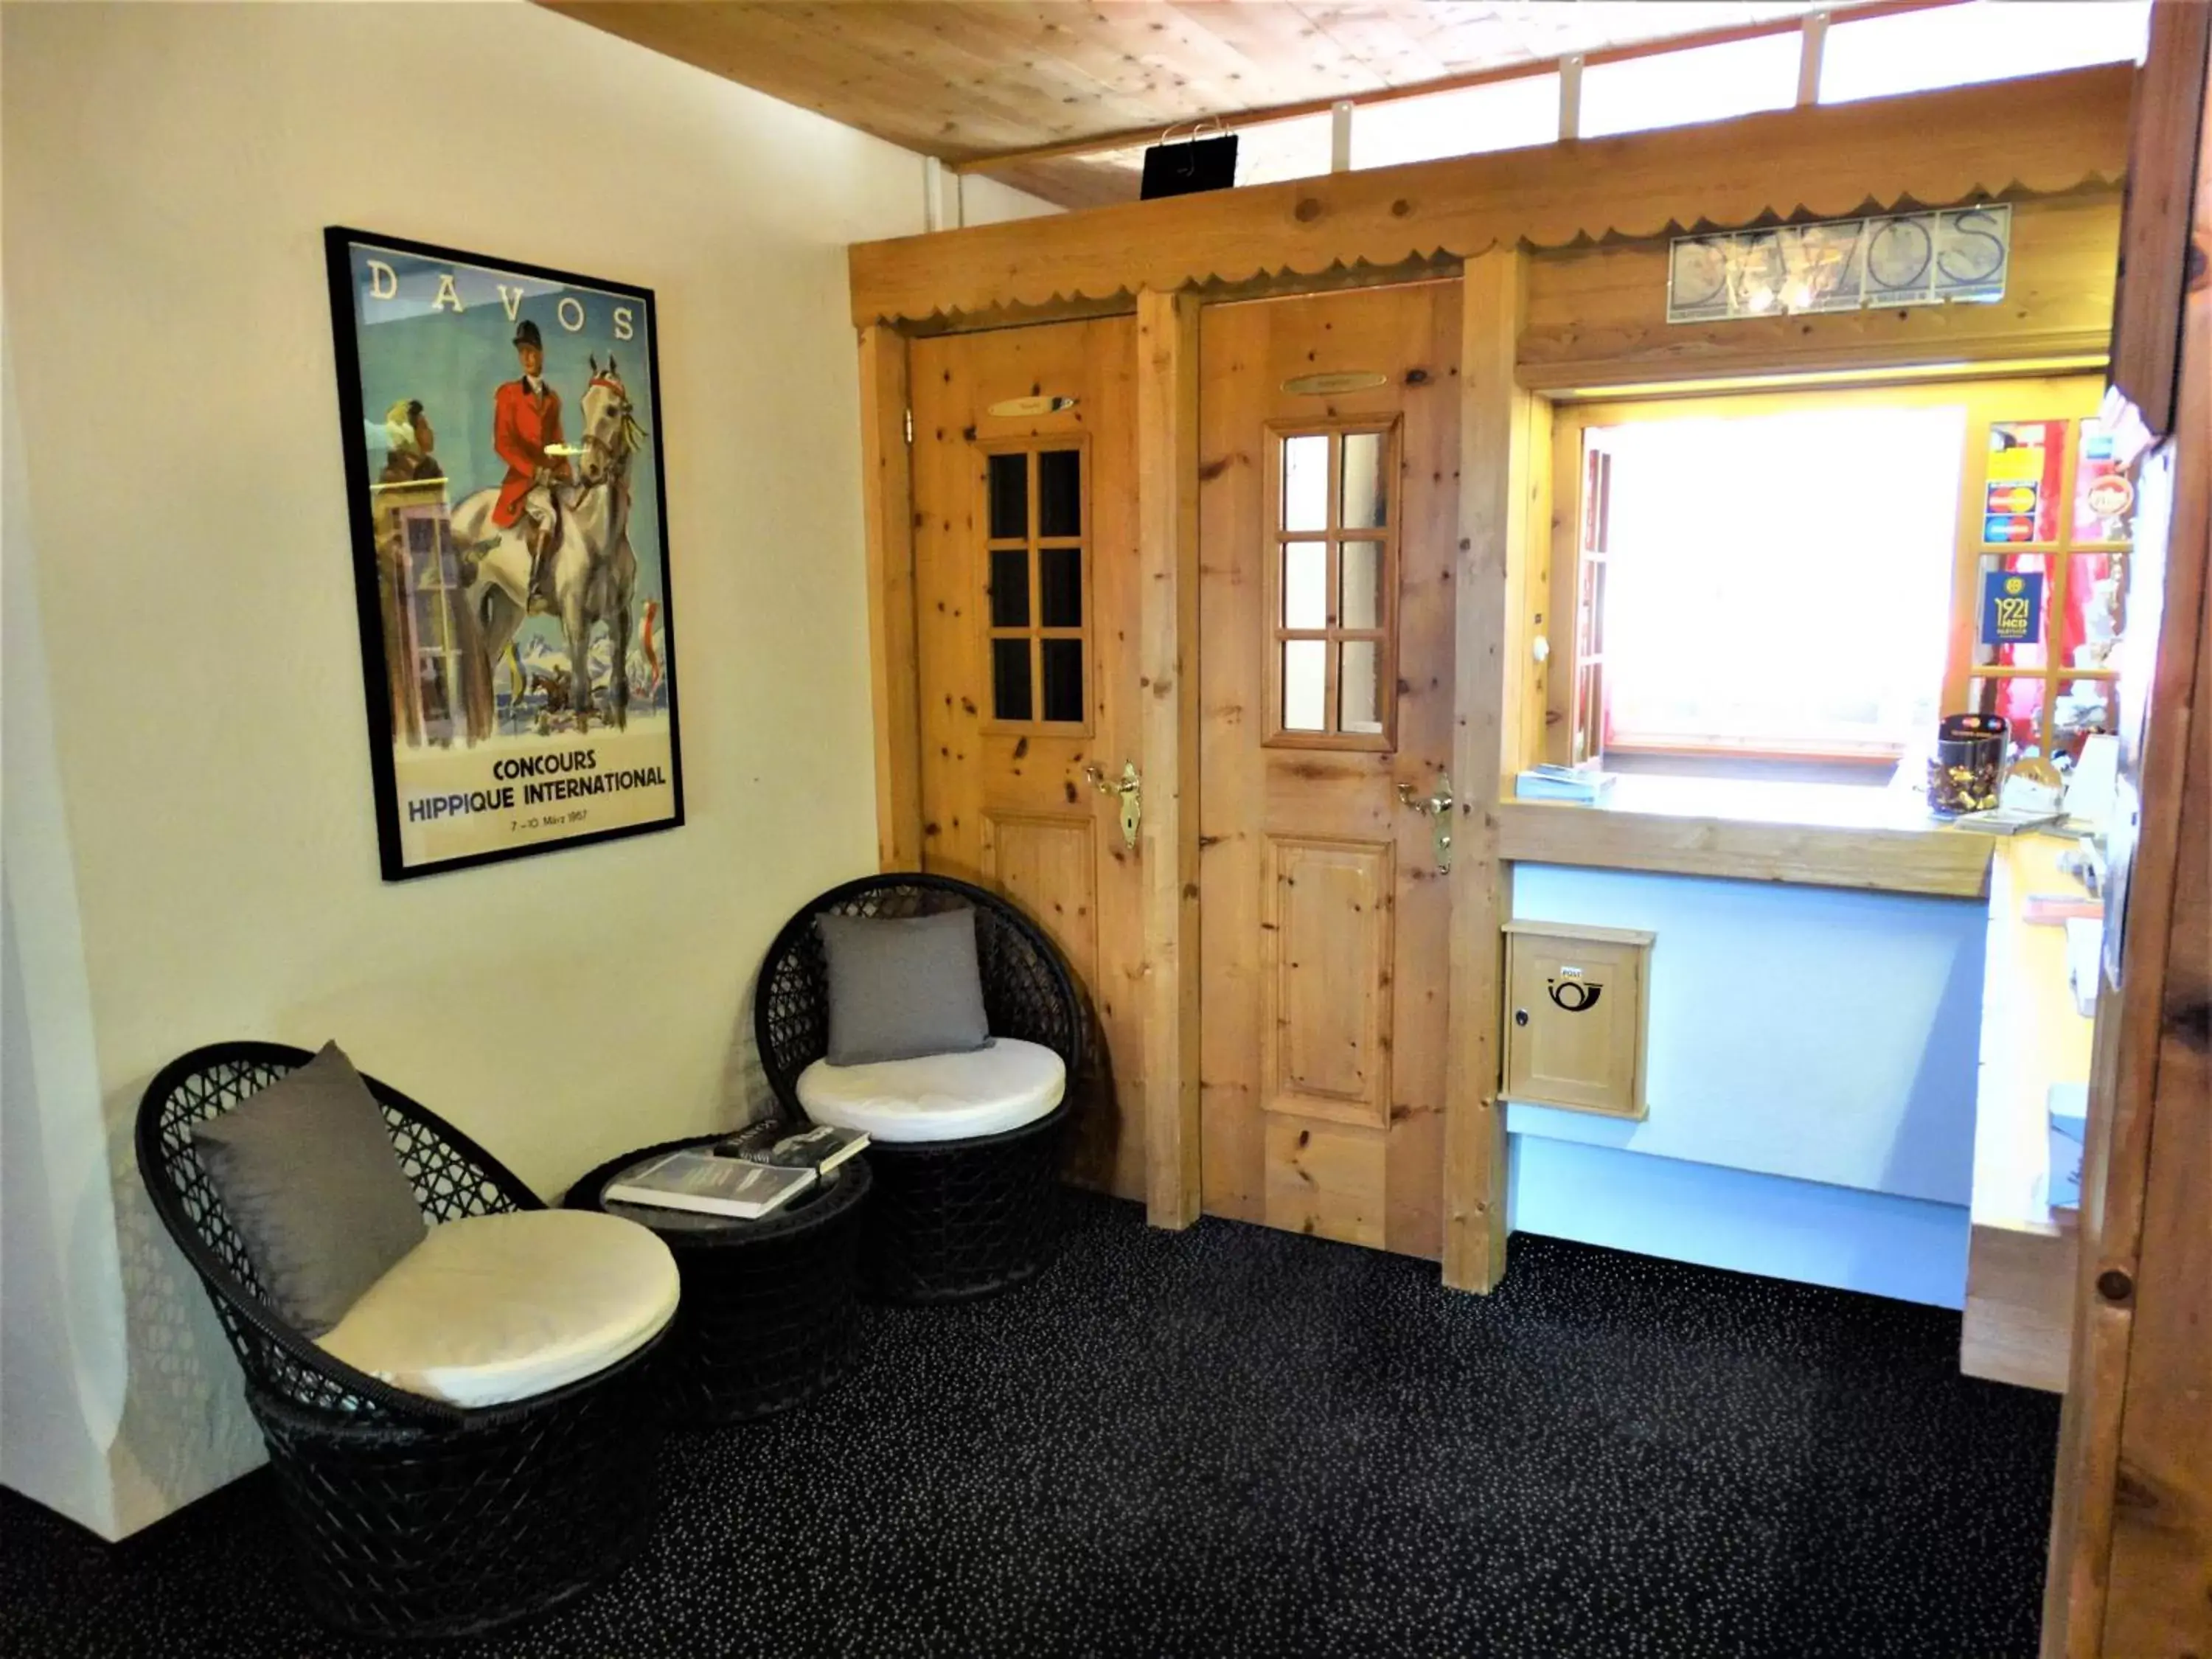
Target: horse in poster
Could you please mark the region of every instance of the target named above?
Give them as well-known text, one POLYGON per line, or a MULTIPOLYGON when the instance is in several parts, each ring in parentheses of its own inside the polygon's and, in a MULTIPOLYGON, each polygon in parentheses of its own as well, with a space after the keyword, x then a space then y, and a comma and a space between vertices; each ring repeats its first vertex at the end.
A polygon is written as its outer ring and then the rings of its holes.
POLYGON ((453 509, 451 526, 458 546, 481 550, 468 591, 468 603, 479 627, 487 672, 501 659, 528 614, 547 611, 559 617, 575 681, 573 710, 577 731, 586 731, 592 710, 589 668, 594 628, 606 624, 616 668, 608 677, 608 717, 617 730, 626 728, 630 688, 621 667, 630 632, 637 566, 628 537, 631 467, 644 433, 612 356, 602 370, 595 356, 590 360, 592 377, 581 399, 583 441, 562 451, 577 463, 578 482, 552 487, 561 532, 545 579, 533 593, 533 561, 525 532, 528 521, 504 529, 492 520, 498 489, 473 492, 453 509))

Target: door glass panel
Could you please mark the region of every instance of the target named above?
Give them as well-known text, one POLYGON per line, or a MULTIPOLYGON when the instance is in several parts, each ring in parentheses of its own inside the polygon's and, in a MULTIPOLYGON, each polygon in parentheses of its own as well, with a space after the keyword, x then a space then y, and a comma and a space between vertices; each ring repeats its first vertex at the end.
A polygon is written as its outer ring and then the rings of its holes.
POLYGON ((1382 544, 1375 542, 1346 541, 1340 547, 1341 579, 1340 626, 1352 630, 1381 628, 1380 584, 1382 544))
POLYGON ((2072 538, 2076 543, 2128 543, 2132 541, 2135 488, 2130 473, 2116 460, 2113 436, 2095 416, 2081 421, 2076 471, 2072 538))
POLYGON ((2060 682, 2061 691, 2052 707, 2052 745, 2055 757, 2061 754, 2077 760, 2087 737, 2117 731, 2116 683, 2110 680, 2080 679, 2060 682))
POLYGON ((1042 719, 1047 721, 1077 722, 1083 719, 1083 644, 1079 639, 1048 638, 1041 641, 1043 686, 1042 719))
POLYGON ((1327 642, 1318 640, 1294 640, 1283 642, 1283 726, 1288 732, 1318 732, 1327 730, 1326 684, 1327 642))
POLYGON ((991 574, 990 611, 992 626, 1001 628, 1027 627, 1030 618, 1028 553, 1024 549, 993 550, 990 555, 991 574))
POLYGON ((2069 564, 2063 625, 2061 665, 2073 668, 2112 667, 2124 621, 2124 561, 2119 555, 2098 553, 2072 556, 2069 564))
POLYGON ((994 718, 1000 720, 1024 721, 1031 720, 1033 708, 1030 641, 1025 638, 992 641, 994 718))
POLYGON ((1283 547, 1283 626, 1288 629, 1320 630, 1327 626, 1327 549, 1325 542, 1292 542, 1283 547))
POLYGON ((1386 524, 1387 501, 1384 434, 1374 432, 1346 433, 1342 440, 1341 483, 1341 526, 1346 529, 1380 529, 1386 524))
POLYGON ((1340 681, 1340 729, 1345 732, 1371 734, 1382 732, 1379 691, 1379 644, 1372 641, 1346 641, 1341 647, 1340 681))
POLYGON ((1327 529, 1328 516, 1328 470, 1329 440, 1325 433, 1288 437, 1282 441, 1283 502, 1280 528, 1285 531, 1316 531, 1327 529))
POLYGON ((1989 544, 2049 543, 2057 540, 2059 487, 2067 423, 2059 420, 1992 424, 1985 463, 1984 541, 1989 544))
POLYGON ((1972 712, 2000 714, 2009 723, 2007 762, 2042 754, 2041 728, 2045 683, 2039 677, 1976 678, 1969 682, 1969 702, 1972 712))
POLYGON ((1038 533, 1044 537, 1076 537, 1081 535, 1080 452, 1074 450, 1045 451, 1038 454, 1038 533))
POLYGON ((1039 549, 1040 621, 1044 627, 1080 627, 1083 622, 1081 550, 1076 547, 1039 549))
POLYGON ((1021 538, 1028 535, 1027 477, 1028 457, 1025 453, 992 454, 988 459, 989 535, 993 539, 1021 538))

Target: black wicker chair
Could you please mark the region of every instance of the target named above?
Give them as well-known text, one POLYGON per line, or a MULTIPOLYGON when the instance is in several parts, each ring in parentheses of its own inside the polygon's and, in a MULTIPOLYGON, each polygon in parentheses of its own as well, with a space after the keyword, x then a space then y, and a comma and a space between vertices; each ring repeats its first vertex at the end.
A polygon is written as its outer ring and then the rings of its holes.
MULTIPOLYGON (((157 1212, 204 1284, 245 1371, 246 1398, 265 1437, 305 1596, 318 1617, 346 1630, 381 1637, 456 1635, 483 1630, 552 1607, 616 1570, 645 1541, 656 1509, 652 1470, 663 1430, 646 1360, 659 1338, 605 1370, 556 1391, 507 1405, 466 1409, 398 1390, 334 1358, 283 1319, 264 1297, 253 1266, 193 1151, 191 1130, 313 1058, 305 1049, 242 1041, 199 1048, 171 1063, 146 1090, 135 1131, 141 1171, 157 1212)), ((428 1220, 544 1207, 525 1184, 475 1143, 394 1089, 368 1079, 428 1220)))
POLYGON ((800 1073, 828 1048, 827 973, 816 920, 819 915, 912 916, 966 903, 975 909, 979 964, 990 1031, 1051 1048, 1065 1062, 1072 1094, 1045 1118, 1000 1134, 945 1143, 872 1143, 867 1153, 876 1188, 862 1235, 862 1282, 872 1293, 895 1301, 927 1303, 981 1297, 1025 1281, 1047 1265, 1057 1243, 1059 1158, 1085 1050, 1085 1021, 1073 980, 1042 931, 1003 898, 962 881, 921 873, 890 873, 849 882, 809 902, 785 925, 767 953, 756 992, 756 1033, 766 1075, 787 1116, 805 1121, 795 1085, 800 1073))

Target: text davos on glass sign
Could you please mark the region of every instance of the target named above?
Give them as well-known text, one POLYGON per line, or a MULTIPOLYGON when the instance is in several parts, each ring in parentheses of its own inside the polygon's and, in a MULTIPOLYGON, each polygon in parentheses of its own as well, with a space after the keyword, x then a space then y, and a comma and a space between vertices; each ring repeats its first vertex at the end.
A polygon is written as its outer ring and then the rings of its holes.
POLYGON ((1692 323, 1788 313, 1827 313, 1952 301, 1992 302, 2003 298, 2008 270, 2011 208, 2000 204, 1674 238, 1670 248, 1668 322, 1692 323))

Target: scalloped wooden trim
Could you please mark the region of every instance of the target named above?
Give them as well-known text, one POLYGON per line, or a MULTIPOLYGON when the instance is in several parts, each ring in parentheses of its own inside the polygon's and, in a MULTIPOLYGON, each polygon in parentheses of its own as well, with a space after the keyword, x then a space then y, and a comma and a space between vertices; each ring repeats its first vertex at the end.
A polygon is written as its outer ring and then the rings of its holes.
POLYGON ((1544 249, 1799 216, 1828 217, 2008 196, 2055 194, 2118 180, 2124 171, 2133 68, 2123 64, 1905 98, 1800 108, 1706 125, 1083 211, 851 246, 848 258, 855 324, 984 313, 1003 307, 1103 302, 1145 287, 1158 291, 1435 258, 1470 258, 1504 244, 1544 249))

